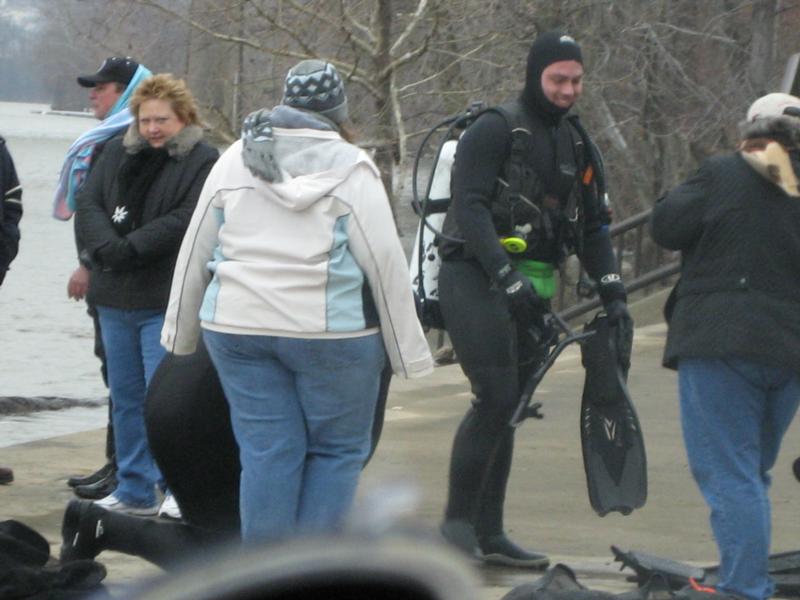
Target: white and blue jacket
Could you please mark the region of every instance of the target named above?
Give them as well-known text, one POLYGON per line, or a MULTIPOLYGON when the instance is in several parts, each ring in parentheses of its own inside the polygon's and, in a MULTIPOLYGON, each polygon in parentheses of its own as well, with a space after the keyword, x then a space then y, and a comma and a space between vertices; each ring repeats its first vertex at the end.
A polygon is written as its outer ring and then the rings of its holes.
POLYGON ((238 334, 309 338, 340 338, 362 336, 380 331, 395 374, 411 378, 431 372, 434 363, 415 311, 406 262, 378 169, 364 151, 343 140, 337 132, 313 129, 284 129, 275 127, 275 152, 282 174, 281 183, 269 182, 253 175, 242 161, 242 140, 235 143, 221 156, 207 179, 181 247, 173 279, 161 344, 178 355, 193 352, 201 328, 238 334))

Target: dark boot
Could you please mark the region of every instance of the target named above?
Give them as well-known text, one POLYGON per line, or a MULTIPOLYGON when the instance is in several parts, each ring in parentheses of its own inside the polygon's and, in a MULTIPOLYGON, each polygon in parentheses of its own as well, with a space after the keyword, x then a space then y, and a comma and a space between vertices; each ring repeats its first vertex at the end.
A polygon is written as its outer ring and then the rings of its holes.
POLYGON ((60 554, 60 559, 62 563, 78 560, 93 559, 101 552, 104 534, 103 515, 108 512, 89 501, 71 500, 66 508, 62 524, 62 544, 60 554))
POLYGON ((14 481, 14 477, 13 470, 7 467, 0 467, 0 484, 9 484, 14 481))
POLYGON ((140 557, 165 569, 173 569, 205 552, 213 551, 218 544, 228 540, 218 532, 206 531, 181 523, 139 517, 106 510, 89 501, 71 500, 67 506, 62 527, 61 562, 95 558, 104 549, 140 557))
POLYGON ((115 472, 115 467, 110 461, 96 471, 89 475, 85 476, 72 476, 67 481, 67 486, 74 488, 81 486, 86 486, 95 484, 102 480, 106 479, 115 472))
POLYGON ((538 569, 546 569, 549 565, 549 558, 543 554, 525 550, 511 541, 503 532, 496 535, 479 539, 479 546, 482 559, 487 563, 515 567, 538 569))
POLYGON ((109 476, 104 479, 100 480, 93 484, 75 487, 73 490, 76 496, 84 499, 95 500, 103 498, 109 495, 115 491, 117 486, 116 472, 112 472, 109 476))

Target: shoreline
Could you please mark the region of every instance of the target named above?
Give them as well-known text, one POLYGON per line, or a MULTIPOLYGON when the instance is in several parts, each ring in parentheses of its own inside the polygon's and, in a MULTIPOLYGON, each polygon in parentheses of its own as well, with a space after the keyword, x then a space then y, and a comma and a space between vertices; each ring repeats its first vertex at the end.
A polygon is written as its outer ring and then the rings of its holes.
MULTIPOLYGON (((78 434, 99 429, 105 430, 108 419, 108 410, 107 405, 83 405, 51 410, 42 410, 26 413, 8 414, 0 417, 0 449, 8 449, 33 442, 40 442, 66 435, 78 434)), ((13 463, 4 466, 14 467, 13 463)))
POLYGON ((53 396, 35 396, 31 397, 13 396, 0 397, 0 422, 4 417, 26 415, 47 411, 58 411, 72 408, 106 406, 108 398, 86 399, 81 399, 53 396))

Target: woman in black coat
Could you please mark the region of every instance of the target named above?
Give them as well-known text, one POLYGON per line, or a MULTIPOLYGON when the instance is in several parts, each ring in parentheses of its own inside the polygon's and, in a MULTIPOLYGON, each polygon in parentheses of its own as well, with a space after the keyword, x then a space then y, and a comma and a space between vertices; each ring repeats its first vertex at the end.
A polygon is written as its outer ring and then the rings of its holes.
POLYGON ((152 515, 158 511, 156 484, 162 479, 148 446, 143 414, 146 387, 165 353, 159 341, 174 266, 182 238, 205 180, 218 155, 215 149, 203 141, 196 104, 184 82, 162 73, 147 79, 137 89, 129 105, 135 120, 123 138, 110 141, 78 197, 77 228, 93 263, 87 300, 97 308, 108 364, 109 385, 114 402, 112 415, 118 468, 118 488, 109 496, 96 502, 104 508, 139 515, 152 515))

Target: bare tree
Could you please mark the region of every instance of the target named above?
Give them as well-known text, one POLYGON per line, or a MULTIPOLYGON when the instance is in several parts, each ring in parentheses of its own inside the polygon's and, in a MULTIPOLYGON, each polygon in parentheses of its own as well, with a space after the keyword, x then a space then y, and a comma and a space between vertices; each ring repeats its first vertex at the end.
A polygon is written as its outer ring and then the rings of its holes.
POLYGON ((524 84, 526 51, 537 33, 554 28, 567 30, 582 44, 586 71, 585 94, 576 108, 605 153, 615 211, 623 217, 649 207, 657 196, 689 173, 706 156, 735 146, 736 126, 748 104, 763 91, 775 89, 786 59, 800 45, 800 0, 563 0, 201 0, 64 0, 51 28, 63 28, 71 42, 94 61, 112 51, 134 54, 156 70, 170 70, 187 78, 205 106, 205 117, 226 140, 235 138, 242 115, 253 109, 281 101, 283 75, 291 64, 307 57, 323 58, 335 64, 345 77, 354 121, 363 134, 363 144, 373 149, 388 188, 400 198, 419 135, 443 117, 479 99, 491 104, 514 98, 524 84))

